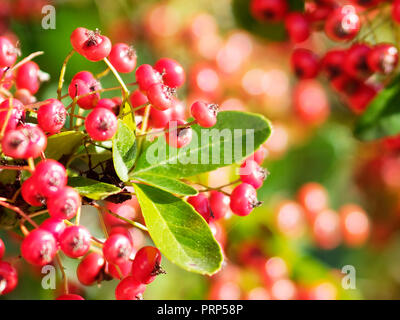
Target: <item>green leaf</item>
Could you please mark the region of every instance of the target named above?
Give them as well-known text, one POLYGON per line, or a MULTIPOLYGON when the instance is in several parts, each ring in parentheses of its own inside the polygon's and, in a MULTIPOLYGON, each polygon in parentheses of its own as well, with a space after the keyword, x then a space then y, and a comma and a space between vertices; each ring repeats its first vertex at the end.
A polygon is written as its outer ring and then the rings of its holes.
POLYGON ((141 184, 134 184, 135 191, 147 226, 151 237, 155 244, 168 259, 179 266, 188 271, 210 275, 218 271, 221 267, 223 259, 222 253, 220 247, 214 238, 208 225, 202 217, 187 203, 183 200, 172 195, 172 194, 150 186, 141 184))
POLYGON ((133 175, 148 173, 176 178, 187 177, 210 171, 239 162, 251 154, 262 144, 266 141, 272 131, 269 123, 263 116, 249 113, 233 111, 227 111, 218 113, 218 120, 216 125, 208 130, 197 125, 193 125, 193 137, 191 143, 184 148, 178 149, 168 146, 163 135, 147 147, 138 160, 133 175), (250 144, 246 148, 246 141, 250 144))
POLYGON ((80 131, 66 131, 50 136, 47 141, 47 146, 45 152, 46 157, 53 159, 58 160, 64 156, 73 154, 82 143, 84 137, 84 133, 80 131))
POLYGON ((199 192, 194 188, 176 179, 171 178, 163 176, 143 173, 143 174, 134 175, 134 174, 130 176, 131 179, 136 180, 147 183, 165 191, 176 194, 183 195, 195 195, 199 192))
POLYGON ((356 137, 362 140, 373 140, 387 136, 399 134, 400 132, 400 75, 399 75, 373 99, 368 108, 359 119, 356 125, 354 133, 356 137))
POLYGON ((136 124, 134 114, 130 105, 127 101, 126 103, 125 101, 124 106, 122 109, 122 114, 121 118, 124 123, 134 132, 136 131, 136 124))
MULTIPOLYGON (((239 26, 256 35, 271 41, 283 41, 287 40, 287 35, 284 24, 283 22, 273 23, 261 22, 255 19, 252 15, 250 11, 250 4, 251 0, 233 0, 232 5, 233 13, 236 21, 239 26)), ((290 11, 304 11, 304 0, 289 0, 290 11)))
POLYGON ((111 195, 121 192, 121 189, 113 185, 86 178, 82 177, 70 177, 68 180, 68 185, 75 188, 79 193, 82 196, 95 200, 102 200, 106 198, 111 195))
POLYGON ((135 162, 137 151, 135 134, 122 120, 118 120, 118 128, 116 133, 113 138, 113 145, 112 149, 113 157, 113 161, 115 170, 119 178, 123 181, 127 181, 129 178, 128 173, 132 168, 135 162))

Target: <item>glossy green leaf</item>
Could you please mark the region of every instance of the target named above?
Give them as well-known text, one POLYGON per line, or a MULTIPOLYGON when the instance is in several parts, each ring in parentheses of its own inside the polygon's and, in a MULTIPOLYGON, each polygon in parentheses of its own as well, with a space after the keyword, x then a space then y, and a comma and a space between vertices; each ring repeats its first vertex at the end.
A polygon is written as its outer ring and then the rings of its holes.
POLYGON ((113 157, 113 161, 115 170, 119 178, 123 181, 127 181, 129 178, 128 173, 132 168, 135 162, 137 150, 136 143, 135 134, 122 120, 118 120, 118 128, 116 133, 113 138, 113 145, 112 149, 113 157))
POLYGON ((184 183, 179 180, 168 177, 157 175, 142 173, 144 174, 133 175, 129 178, 136 180, 152 185, 161 189, 168 192, 181 195, 195 195, 199 192, 194 188, 184 183))
POLYGON ((120 119, 134 132, 136 131, 136 124, 134 114, 130 105, 128 102, 125 102, 123 107, 122 110, 122 114, 120 119))
POLYGON ((356 123, 355 132, 356 137, 362 140, 373 140, 387 136, 399 134, 400 132, 400 75, 399 75, 373 99, 368 108, 356 123))
POLYGON ((183 200, 174 196, 169 193, 151 186, 140 184, 134 184, 135 191, 147 226, 151 237, 155 244, 168 259, 179 266, 188 271, 210 275, 218 271, 221 267, 223 259, 221 248, 215 240, 207 223, 190 205, 183 200))
MULTIPOLYGON (((287 40, 287 35, 284 24, 283 22, 273 23, 261 22, 257 20, 251 15, 250 8, 250 4, 251 0, 233 0, 232 4, 232 8, 235 19, 239 27, 243 28, 252 33, 256 35, 271 41, 283 41, 287 40)), ((304 0, 289 0, 290 11, 304 11, 304 0)))
POLYGON ((74 187, 78 191, 80 195, 95 200, 102 200, 106 198, 111 195, 121 192, 121 189, 113 185, 86 178, 82 177, 70 177, 68 180, 68 185, 74 187))
POLYGON ((184 148, 178 149, 168 146, 163 135, 147 147, 138 160, 133 174, 151 173, 152 174, 177 178, 193 176, 202 173, 211 171, 221 167, 227 166, 240 161, 251 154, 262 144, 266 141, 272 131, 269 123, 263 116, 249 113, 233 111, 227 111, 218 113, 218 120, 216 125, 208 130, 197 125, 192 126, 193 130, 193 137, 191 143, 184 148))
POLYGON ((50 136, 47 141, 47 146, 45 152, 46 157, 57 160, 64 156, 73 154, 82 143, 84 137, 84 133, 80 131, 66 131, 50 136))

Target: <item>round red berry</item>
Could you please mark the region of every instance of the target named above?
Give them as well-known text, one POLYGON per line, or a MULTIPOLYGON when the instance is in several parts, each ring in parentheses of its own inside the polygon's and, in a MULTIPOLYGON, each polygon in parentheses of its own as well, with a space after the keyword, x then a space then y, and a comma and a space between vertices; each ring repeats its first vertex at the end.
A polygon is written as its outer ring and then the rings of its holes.
POLYGON ((45 220, 41 223, 40 228, 41 229, 45 230, 53 234, 54 238, 58 241, 59 241, 60 236, 64 231, 66 227, 65 223, 62 219, 54 218, 53 219, 52 217, 45 220))
POLYGON ((321 62, 321 65, 322 69, 326 74, 329 80, 332 80, 339 76, 343 74, 344 70, 343 69, 344 62, 346 58, 347 52, 346 50, 335 49, 327 52, 323 58, 321 62))
POLYGON ((60 247, 63 252, 69 257, 74 258, 82 257, 87 253, 90 248, 90 244, 91 236, 89 232, 85 227, 81 226, 71 226, 66 228, 64 232, 60 235, 60 247))
POLYGON ((39 229, 35 229, 26 236, 21 245, 21 253, 26 261, 33 265, 42 266, 48 264, 52 261, 55 256, 57 252, 57 247, 56 240, 53 235, 53 234, 45 230, 39 229))
POLYGON ((135 69, 136 65, 137 58, 135 50, 130 46, 124 43, 116 43, 112 48, 109 57, 111 63, 118 72, 125 73, 130 73, 135 69))
POLYGON ((79 193, 72 187, 67 186, 62 188, 47 201, 47 206, 50 216, 54 218, 69 220, 73 218, 77 213, 81 205, 81 199, 79 193))
POLYGON ((136 81, 139 85, 139 89, 143 92, 147 92, 147 91, 152 85, 163 82, 162 81, 162 79, 161 74, 150 65, 148 64, 143 64, 137 68, 136 73, 135 71, 136 81))
POLYGON ((151 283, 155 279, 157 275, 163 272, 160 266, 161 260, 161 255, 160 251, 156 248, 151 246, 147 246, 142 248, 137 252, 132 264, 132 274, 133 278, 137 280, 138 282, 143 284, 147 284, 151 283))
POLYGON ((46 197, 51 197, 57 194, 58 191, 66 186, 67 182, 67 175, 66 170, 63 165, 56 161, 51 159, 47 159, 42 161, 37 165, 33 176, 38 192, 46 197))
POLYGON ((98 280, 99 280, 103 269, 105 265, 105 260, 102 255, 95 252, 92 252, 85 256, 79 264, 77 268, 77 277, 80 283, 84 285, 89 286, 93 284, 98 280))
POLYGON ((103 248, 103 252, 105 259, 109 262, 113 264, 120 264, 129 259, 132 252, 132 247, 131 242, 128 237, 122 234, 112 234, 105 242, 103 248))
POLYGON ((250 4, 251 13, 255 19, 262 21, 275 22, 283 20, 283 19, 286 14, 288 10, 288 5, 286 0, 252 0, 250 4))
POLYGON ((211 211, 211 219, 209 220, 217 220, 221 219, 226 216, 230 209, 230 197, 221 192, 215 190, 210 192, 209 202, 211 211))
POLYGON ((180 87, 184 84, 185 80, 185 72, 182 66, 176 61, 172 59, 168 58, 160 58, 156 63, 153 68, 158 71, 162 75, 162 79, 165 85, 172 88, 176 88, 180 87))
POLYGON ((104 108, 109 110, 113 112, 117 109, 118 105, 119 106, 117 102, 111 99, 107 98, 103 98, 98 101, 96 105, 96 108, 104 108))
POLYGON ((96 108, 92 110, 85 120, 85 127, 87 132, 92 139, 96 141, 104 141, 109 140, 113 137, 117 130, 117 118, 114 113, 107 109, 103 108, 96 108))
POLYGON ((26 124, 16 129, 23 133, 27 137, 28 141, 28 146, 25 153, 24 157, 25 159, 32 158, 36 158, 40 156, 42 152, 46 149, 47 143, 47 137, 39 127, 35 125, 31 124, 26 124))
POLYGON ((230 207, 233 213, 240 216, 245 216, 249 214, 255 208, 261 205, 263 203, 259 201, 258 202, 256 189, 252 185, 245 183, 243 183, 235 187, 230 197, 230 207))
POLYGON ((201 127, 209 128, 214 126, 216 124, 217 120, 217 116, 219 108, 220 107, 216 104, 208 104, 204 102, 200 101, 196 101, 198 102, 193 103, 191 107, 191 113, 194 118, 201 127))
POLYGON ((268 174, 267 170, 263 168, 256 162, 254 160, 248 159, 241 165, 240 172, 240 177, 242 182, 252 185, 255 189, 257 189, 261 187, 268 174))
POLYGON ((306 79, 315 78, 318 74, 320 66, 318 56, 310 50, 301 48, 295 50, 292 54, 291 60, 291 64, 296 76, 302 79, 306 79))
POLYGON ((285 18, 285 26, 289 36, 290 40, 295 43, 299 43, 304 41, 308 39, 310 35, 310 25, 305 15, 301 13, 297 12, 290 12, 285 18))
POLYGON ((18 68, 16 74, 16 85, 17 89, 27 89, 32 95, 36 94, 39 89, 40 85, 39 73, 40 71, 39 67, 36 63, 32 61, 28 61, 18 68))
POLYGON ((368 55, 372 49, 367 44, 357 43, 352 46, 347 52, 343 67, 346 73, 351 76, 356 78, 363 79, 369 77, 372 73, 368 65, 367 60, 368 55))
POLYGON ((9 130, 14 129, 20 124, 24 122, 25 116, 25 109, 23 104, 19 100, 15 99, 5 99, 0 105, 0 129, 2 129, 6 122, 7 123, 5 131, 9 130), (12 106, 12 110, 10 114, 8 114, 11 106, 12 106))
POLYGON ((23 198, 26 202, 32 206, 40 206, 44 205, 46 200, 44 196, 39 193, 37 181, 32 177, 30 177, 22 183, 21 194, 23 198))
POLYGON ((174 96, 175 90, 161 83, 157 83, 150 86, 147 90, 147 96, 149 100, 153 107, 159 110, 163 111, 168 109, 172 107, 174 102, 174 96))
POLYGON ((185 126, 184 127, 185 123, 183 120, 171 120, 167 125, 165 129, 166 129, 165 137, 168 144, 173 147, 177 148, 181 148, 187 145, 191 142, 192 138, 192 130, 190 126, 185 126))
POLYGON ((188 203, 192 205, 195 210, 205 219, 207 223, 210 221, 210 217, 211 213, 210 209, 210 205, 208 197, 203 193, 199 193, 198 195, 189 197, 187 200, 188 203))
POLYGON ((328 36, 330 38, 335 41, 347 41, 353 39, 358 33, 360 29, 361 24, 360 19, 354 7, 350 5, 346 5, 334 10, 332 14, 329 15, 325 23, 325 32, 328 36))
POLYGON ((105 58, 110 54, 112 46, 110 41, 107 37, 100 34, 99 30, 94 31, 83 28, 76 28, 71 35, 71 43, 74 48, 77 52, 85 57, 89 60, 94 62, 99 61, 105 58))
POLYGON ((17 159, 24 159, 29 145, 29 140, 27 136, 20 130, 16 129, 14 130, 10 130, 6 132, 1 142, 2 150, 5 155, 12 158, 17 159))
POLYGON ((115 294, 116 300, 137 300, 142 299, 142 295, 146 288, 147 287, 143 284, 137 281, 134 277, 130 276, 127 277, 120 281, 115 290, 115 294))
POLYGON ((383 43, 375 45, 368 54, 367 58, 367 62, 369 67, 372 71, 377 72, 384 74, 391 74, 396 67, 398 63, 398 50, 394 45, 383 43))
POLYGON ((63 127, 65 123, 67 114, 66 110, 63 104, 59 100, 53 99, 48 99, 44 105, 41 105, 38 111, 37 116, 39 126, 45 131, 51 133, 58 133, 63 127))
MULTIPOLYGON (((146 95, 144 94, 139 90, 136 90, 132 92, 130 96, 130 101, 133 108, 136 108, 140 106, 143 106, 148 103, 148 99, 146 95)), ((141 109, 137 111, 139 112, 137 113, 142 113, 139 111, 143 111, 145 109, 141 109)))
POLYGON ((9 263, 4 261, 0 261, 0 296, 8 293, 14 290, 18 283, 18 277, 17 270, 9 263))
POLYGON ((69 96, 73 99, 82 96, 82 97, 77 100, 77 104, 82 108, 87 109, 91 109, 96 106, 98 101, 100 98, 100 93, 96 92, 101 89, 101 85, 94 77, 90 72, 86 71, 81 71, 75 75, 72 79, 68 89, 69 96))
POLYGON ((15 63, 19 53, 19 50, 13 45, 9 39, 1 35, 0 40, 0 67, 10 67, 15 63))

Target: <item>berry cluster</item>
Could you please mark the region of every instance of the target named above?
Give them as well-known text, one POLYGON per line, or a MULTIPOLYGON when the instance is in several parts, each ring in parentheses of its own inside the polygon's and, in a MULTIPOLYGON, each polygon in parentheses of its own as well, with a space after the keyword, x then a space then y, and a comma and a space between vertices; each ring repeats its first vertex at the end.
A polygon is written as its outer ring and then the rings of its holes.
POLYGON ((346 246, 353 247, 357 247, 363 245, 368 238, 370 231, 370 224, 368 216, 360 206, 353 204, 346 204, 339 209, 338 213, 329 208, 329 201, 326 189, 321 185, 317 183, 307 183, 300 188, 297 194, 297 201, 289 200, 283 201, 276 210, 275 215, 276 226, 279 231, 286 236, 292 238, 297 238, 304 235, 308 224, 312 237, 316 245, 323 249, 332 249, 336 247, 343 241, 346 246))

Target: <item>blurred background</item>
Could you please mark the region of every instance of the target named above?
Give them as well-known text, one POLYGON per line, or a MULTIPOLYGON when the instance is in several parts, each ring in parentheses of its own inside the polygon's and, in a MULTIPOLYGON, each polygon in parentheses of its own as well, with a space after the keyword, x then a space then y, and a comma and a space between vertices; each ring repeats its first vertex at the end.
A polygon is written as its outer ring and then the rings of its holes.
MULTIPOLYGON (((167 273, 158 277, 146 290, 143 298, 151 299, 397 299, 400 294, 400 272, 399 205, 400 175, 399 140, 395 138, 369 143, 361 143, 353 137, 352 128, 356 117, 337 94, 331 91, 323 80, 297 80, 290 68, 290 56, 294 46, 287 41, 273 42, 241 28, 234 14, 237 1, 223 0, 172 1, 134 0, 0 0, 0 32, 19 40, 23 56, 39 50, 46 53, 35 60, 43 71, 50 74, 51 80, 43 84, 37 96, 39 100, 55 97, 58 76, 64 59, 71 49, 69 36, 76 27, 98 28, 114 42, 132 43, 137 53, 138 64, 153 63, 162 57, 174 58, 184 66, 187 76, 186 84, 177 95, 188 106, 197 99, 218 103, 223 110, 244 110, 263 114, 271 120, 274 128, 272 136, 263 148, 266 158, 264 165, 271 173, 259 192, 259 198, 265 204, 246 217, 231 216, 211 226, 224 251, 226 259, 223 270, 211 278, 182 271, 164 259, 163 266, 167 273), (48 2, 56 7, 56 29, 43 30, 41 9, 48 2), (349 265, 355 268, 355 288, 344 288, 342 268, 349 265)), ((1 299, 51 299, 57 295, 54 291, 41 289, 41 272, 19 261, 20 270, 24 270, 17 289, 1 299)), ((71 290, 89 299, 113 299, 116 280, 103 282, 101 286, 82 287, 75 278, 76 262, 67 258, 67 272, 71 278, 71 290)), ((66 84, 77 71, 85 70, 100 74, 105 68, 104 63, 91 63, 76 54, 70 61, 66 75, 66 84)), ((321 53, 332 44, 317 32, 304 45, 321 53)), ((204 177, 212 185, 221 185, 232 176, 232 169, 223 169, 204 177)), ((0 231, 0 236, 7 240, 8 253, 18 254, 17 237, 3 236, 6 231, 0 231)), ((150 241, 136 229, 134 239, 139 248, 150 241)), ((104 89, 115 85, 113 76, 108 76, 100 80, 104 89)), ((81 221, 93 230, 97 229, 89 214, 84 214, 81 221)), ((134 74, 123 76, 127 82, 134 82, 134 74)), ((103 97, 113 97, 108 92, 103 97)))

